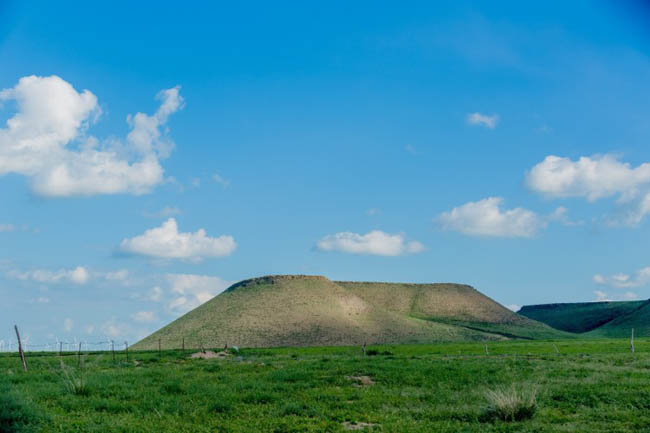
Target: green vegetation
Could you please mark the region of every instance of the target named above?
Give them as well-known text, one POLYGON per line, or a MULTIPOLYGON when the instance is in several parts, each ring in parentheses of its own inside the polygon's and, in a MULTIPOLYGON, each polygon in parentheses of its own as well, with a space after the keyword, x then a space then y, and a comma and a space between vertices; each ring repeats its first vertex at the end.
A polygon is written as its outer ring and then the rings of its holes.
POLYGON ((562 338, 568 335, 547 326, 514 313, 469 286, 454 284, 415 284, 334 282, 319 276, 270 276, 242 281, 136 344, 133 349, 157 349, 159 341, 163 349, 179 349, 185 341, 186 347, 218 346, 227 344, 248 347, 306 346, 323 345, 353 345, 385 343, 425 343, 437 341, 498 340, 513 338, 562 338))
POLYGON ((28 353, 29 372, 23 373, 17 354, 0 354, 0 431, 79 432, 342 432, 353 428, 386 432, 562 432, 646 431, 650 421, 650 339, 638 339, 636 353, 630 353, 628 339, 591 339, 546 341, 488 341, 489 357, 482 342, 369 346, 365 357, 359 347, 317 347, 262 349, 246 349, 218 359, 190 359, 190 352, 173 351, 129 352, 129 363, 122 352, 114 364, 109 354, 90 354, 80 373, 75 355, 64 356, 64 366, 77 377, 85 377, 85 392, 77 392, 62 380, 59 358, 53 354, 28 353))
POLYGON ((520 386, 518 390, 517 386, 512 385, 509 387, 502 387, 495 390, 487 390, 486 395, 490 405, 482 418, 484 420, 499 419, 505 421, 520 421, 532 418, 537 410, 536 393, 535 388, 524 388, 520 386))
MULTIPOLYGON (((599 327, 604 325, 613 320, 631 313, 643 306, 647 301, 625 301, 615 302, 606 302, 566 303, 552 304, 548 304, 525 306, 520 309, 518 313, 529 318, 546 324, 554 328, 565 331, 575 333, 583 333, 594 330, 599 327)), ((648 322, 650 326, 650 316, 648 322)), ((626 333, 629 334, 629 328, 626 333)))
POLYGON ((602 326, 597 328, 588 334, 599 337, 629 337, 631 333, 631 329, 635 329, 635 335, 640 336, 646 336, 650 335, 650 302, 646 301, 639 308, 635 309, 627 314, 619 316, 602 326))

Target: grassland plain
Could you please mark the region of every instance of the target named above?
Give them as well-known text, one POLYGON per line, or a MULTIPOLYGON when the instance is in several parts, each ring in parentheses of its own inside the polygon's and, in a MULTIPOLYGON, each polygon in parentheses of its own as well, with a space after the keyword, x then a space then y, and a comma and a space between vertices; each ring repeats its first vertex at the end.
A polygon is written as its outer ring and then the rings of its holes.
POLYGON ((134 349, 158 349, 159 340, 164 349, 176 349, 182 347, 182 340, 196 344, 212 345, 229 343, 249 347, 305 346, 328 345, 353 345, 366 343, 429 343, 437 341, 496 340, 511 338, 569 338, 571 335, 516 314, 469 286, 457 284, 360 283, 332 281, 322 276, 280 275, 244 280, 137 343, 134 349))
POLYGON ((108 353, 89 353, 79 371, 75 354, 61 357, 70 374, 61 374, 60 359, 52 353, 28 353, 29 373, 22 372, 16 354, 0 354, 0 429, 4 432, 36 431, 41 432, 338 432, 359 426, 368 431, 401 432, 650 432, 650 339, 637 340, 635 354, 630 353, 627 339, 562 340, 554 341, 488 341, 488 355, 483 342, 445 343, 430 345, 385 345, 368 347, 368 355, 362 355, 359 347, 335 347, 247 349, 222 359, 189 359, 189 354, 178 351, 132 352, 128 363, 121 352, 115 364, 108 353), (531 419, 509 422, 484 417, 489 412, 487 392, 512 386, 537 391, 536 410, 531 419), (70 377, 79 379, 70 387, 70 377))

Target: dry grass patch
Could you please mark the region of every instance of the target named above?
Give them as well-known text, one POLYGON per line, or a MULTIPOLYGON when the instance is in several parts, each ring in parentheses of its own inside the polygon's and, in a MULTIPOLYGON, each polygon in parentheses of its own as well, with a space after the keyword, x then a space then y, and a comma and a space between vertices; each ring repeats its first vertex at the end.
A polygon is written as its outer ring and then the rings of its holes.
POLYGON ((375 382, 368 376, 346 376, 346 379, 354 382, 353 385, 354 386, 358 387, 371 386, 375 385, 375 382))
POLYGON ((517 387, 513 385, 509 387, 504 387, 493 390, 486 391, 485 395, 490 405, 482 417, 484 421, 491 421, 496 419, 509 422, 520 421, 530 419, 534 416, 537 409, 537 402, 536 398, 537 392, 535 388, 525 388, 521 386, 517 387))

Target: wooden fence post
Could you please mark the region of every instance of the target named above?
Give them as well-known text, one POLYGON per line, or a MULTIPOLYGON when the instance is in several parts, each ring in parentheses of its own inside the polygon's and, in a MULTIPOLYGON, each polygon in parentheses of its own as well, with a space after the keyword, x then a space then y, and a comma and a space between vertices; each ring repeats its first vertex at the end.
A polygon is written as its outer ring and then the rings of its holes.
POLYGON ((485 347, 485 352, 486 356, 489 355, 489 351, 488 348, 487 343, 484 343, 485 347))
POLYGON ((185 351, 185 340, 183 336, 182 338, 182 350, 184 354, 185 351))
POLYGON ((25 372, 27 372, 27 367, 24 353, 20 336, 17 326, 16 324, 15 326, 15 331, 17 336, 18 342, 18 346, 19 352, 23 367, 25 372))
POLYGON ((114 346, 114 342, 115 341, 111 340, 111 345, 112 359, 114 363, 115 361, 115 355, 114 346))
POLYGON ((62 355, 62 347, 63 343, 61 340, 59 343, 59 357, 63 356, 62 355))
POLYGON ((81 346, 82 344, 80 340, 78 348, 78 366, 81 366, 81 346))
POLYGON ((158 345, 159 357, 161 354, 161 340, 159 337, 158 341, 158 345))
POLYGON ((125 347, 126 361, 128 362, 129 359, 128 354, 128 342, 125 341, 125 347))
POLYGON ((631 332, 631 336, 630 345, 631 353, 633 353, 635 352, 634 343, 634 328, 632 328, 631 332))

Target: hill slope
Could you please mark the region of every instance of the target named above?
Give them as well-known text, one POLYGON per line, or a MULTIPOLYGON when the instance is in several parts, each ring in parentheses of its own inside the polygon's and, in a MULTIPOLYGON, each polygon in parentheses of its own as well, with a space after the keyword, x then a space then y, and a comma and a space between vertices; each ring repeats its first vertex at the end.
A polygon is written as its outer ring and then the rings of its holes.
POLYGON ((599 327, 604 325, 613 320, 631 313, 641 307, 646 301, 621 301, 611 302, 606 302, 565 303, 557 304, 548 304, 525 306, 520 309, 518 313, 529 318, 546 324, 554 328, 565 331, 575 333, 583 333, 594 330, 599 327))
POLYGON ((514 338, 556 338, 566 336, 543 324, 514 313, 472 287, 467 285, 445 283, 423 284, 357 282, 337 282, 368 302, 396 313, 425 320, 451 324, 477 330, 495 333, 514 338))
POLYGON ((601 337, 630 337, 632 327, 635 331, 635 336, 642 337, 646 337, 650 336, 650 301, 639 301, 640 306, 627 314, 619 316, 590 332, 589 335, 601 337))
POLYGON ((184 338, 187 347, 215 347, 227 343, 250 347, 331 345, 353 345, 366 343, 393 343, 498 339, 518 335, 525 330, 523 337, 530 337, 538 334, 543 337, 562 336, 560 332, 511 312, 468 286, 449 284, 430 285, 334 282, 322 276, 287 276, 262 277, 243 281, 232 286, 223 293, 183 316, 136 344, 135 349, 157 349, 159 339, 163 348, 178 348, 184 338), (485 322, 485 327, 470 325, 485 322))

